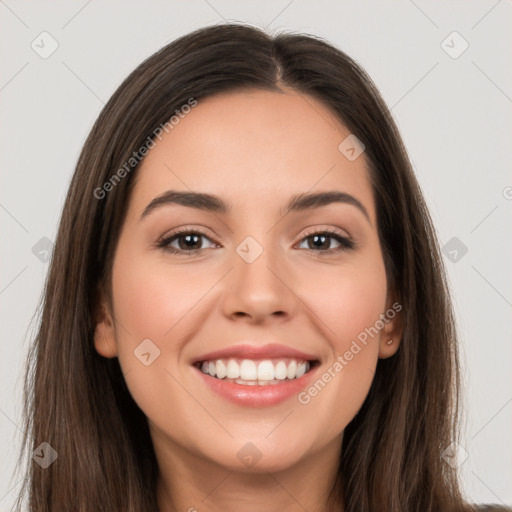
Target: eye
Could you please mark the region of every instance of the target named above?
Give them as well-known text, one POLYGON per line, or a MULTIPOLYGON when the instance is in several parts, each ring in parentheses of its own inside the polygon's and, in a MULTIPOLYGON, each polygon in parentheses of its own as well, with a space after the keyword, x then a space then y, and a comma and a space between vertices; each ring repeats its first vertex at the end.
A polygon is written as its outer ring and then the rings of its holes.
MULTIPOLYGON (((209 237, 201 231, 185 228, 174 232, 164 237, 157 243, 157 247, 162 249, 172 254, 184 255, 188 256, 193 255, 199 255, 201 251, 208 248, 203 246, 201 239, 203 238, 211 242, 211 248, 219 247, 216 243, 211 241, 209 237)), ((352 239, 335 230, 328 230, 316 231, 307 234, 301 241, 301 245, 306 243, 307 247, 299 247, 321 255, 325 255, 354 249, 356 245, 352 239), (338 247, 331 248, 333 239, 338 245, 338 247)))
POLYGON ((355 243, 351 238, 346 236, 335 230, 324 230, 308 233, 302 240, 301 245, 306 242, 307 246, 306 249, 310 251, 319 253, 321 255, 329 254, 341 251, 351 250, 355 248, 355 243), (330 248, 333 238, 338 245, 338 247, 330 248))
MULTIPOLYGON (((211 241, 205 234, 196 230, 185 229, 172 233, 165 237, 158 242, 157 246, 173 254, 184 254, 189 255, 198 254, 206 247, 202 247, 201 238, 204 238, 211 241), (178 247, 172 246, 177 243, 178 247)), ((213 246, 217 244, 212 242, 213 246)))

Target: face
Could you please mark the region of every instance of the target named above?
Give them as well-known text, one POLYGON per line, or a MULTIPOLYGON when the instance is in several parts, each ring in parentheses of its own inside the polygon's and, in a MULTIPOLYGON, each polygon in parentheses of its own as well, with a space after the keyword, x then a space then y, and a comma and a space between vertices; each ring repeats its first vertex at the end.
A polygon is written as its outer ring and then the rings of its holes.
POLYGON ((103 302, 103 314, 97 319, 95 348, 104 357, 118 357, 130 392, 148 420, 154 443, 161 450, 175 450, 233 470, 274 471, 290 467, 341 443, 344 429, 362 406, 371 384, 378 359, 392 356, 399 345, 398 313, 388 289, 365 153, 351 160, 338 147, 350 133, 320 102, 291 91, 283 93, 257 91, 219 95, 201 101, 148 152, 139 169, 113 262, 112 285, 112 310, 103 302), (202 200, 202 209, 172 192, 209 194, 219 199, 212 205, 202 200), (300 204, 287 208, 292 198, 328 192, 332 195, 300 204))

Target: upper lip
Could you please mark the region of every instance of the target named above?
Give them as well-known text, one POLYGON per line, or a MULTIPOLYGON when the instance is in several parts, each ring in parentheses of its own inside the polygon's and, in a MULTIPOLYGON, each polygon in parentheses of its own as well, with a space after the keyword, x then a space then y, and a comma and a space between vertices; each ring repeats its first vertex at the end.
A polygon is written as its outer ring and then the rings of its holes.
POLYGON ((239 344, 207 353, 194 358, 193 363, 225 358, 257 359, 274 358, 293 358, 299 360, 310 361, 314 361, 318 360, 315 356, 281 344, 272 343, 263 346, 250 344, 239 344))

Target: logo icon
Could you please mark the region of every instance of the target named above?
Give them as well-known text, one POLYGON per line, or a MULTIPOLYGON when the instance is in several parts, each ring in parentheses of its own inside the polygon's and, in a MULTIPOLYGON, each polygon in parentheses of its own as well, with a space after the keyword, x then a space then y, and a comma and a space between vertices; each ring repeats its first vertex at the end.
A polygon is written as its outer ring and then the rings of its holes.
POLYGON ((32 252, 40 261, 44 263, 48 262, 51 256, 53 249, 53 242, 46 237, 42 237, 32 248, 32 252))
POLYGON ((354 161, 364 152, 365 146, 362 141, 358 139, 356 135, 350 134, 339 144, 338 148, 341 153, 350 161, 354 161))
POLYGON ((237 246, 236 251, 247 263, 252 263, 261 255, 263 251, 263 247, 252 237, 248 236, 237 246))
POLYGON ((466 461, 470 454, 465 450, 463 446, 456 442, 451 443, 441 454, 442 459, 449 465, 453 468, 456 469, 462 465, 466 461))
POLYGON ((238 451, 237 456, 242 463, 248 468, 253 466, 262 458, 262 454, 260 450, 252 443, 248 442, 238 451))
POLYGON ((47 32, 43 30, 31 43, 31 48, 43 59, 47 59, 58 49, 59 45, 57 41, 47 32))
POLYGON ((146 366, 150 365, 159 357, 161 352, 157 345, 153 343, 150 339, 144 339, 134 350, 134 355, 146 366))
POLYGON ((454 263, 459 262, 462 258, 468 251, 467 247, 460 239, 456 237, 452 237, 442 248, 442 252, 448 259, 454 263))
POLYGON ((452 31, 441 43, 441 48, 453 59, 457 59, 466 51, 469 46, 469 44, 465 38, 457 31, 452 31))
POLYGON ((44 469, 48 468, 57 458, 58 454, 49 443, 43 442, 33 451, 32 455, 32 459, 40 465, 44 469))

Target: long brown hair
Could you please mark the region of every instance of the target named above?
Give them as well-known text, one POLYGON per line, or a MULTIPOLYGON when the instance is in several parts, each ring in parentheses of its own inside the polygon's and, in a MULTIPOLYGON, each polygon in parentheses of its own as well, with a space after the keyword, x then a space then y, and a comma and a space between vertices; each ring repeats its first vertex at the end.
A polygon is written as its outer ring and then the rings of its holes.
POLYGON ((379 360, 371 389, 361 409, 345 430, 338 480, 331 496, 344 496, 345 512, 473 511, 473 507, 463 502, 456 470, 442 460, 442 452, 458 438, 460 380, 456 333, 448 287, 434 227, 396 125, 371 79, 354 60, 318 37, 284 32, 273 37, 258 29, 241 24, 224 24, 203 28, 171 42, 137 67, 121 84, 101 112, 84 145, 65 202, 43 298, 40 325, 28 356, 24 394, 26 416, 21 462, 25 453, 28 466, 17 507, 26 499, 30 512, 156 511, 156 479, 158 470, 146 418, 128 392, 117 358, 107 359, 96 353, 93 343, 94 315, 98 286, 103 285, 111 298, 110 280, 113 257, 138 166, 130 167, 105 195, 98 191, 181 106, 223 92, 254 88, 272 91, 288 88, 323 102, 365 146, 375 200, 379 234, 389 286, 393 287, 403 308, 403 336, 398 352, 389 359, 379 360), (58 459, 45 470, 31 459, 32 451, 45 441, 58 453, 58 459))

